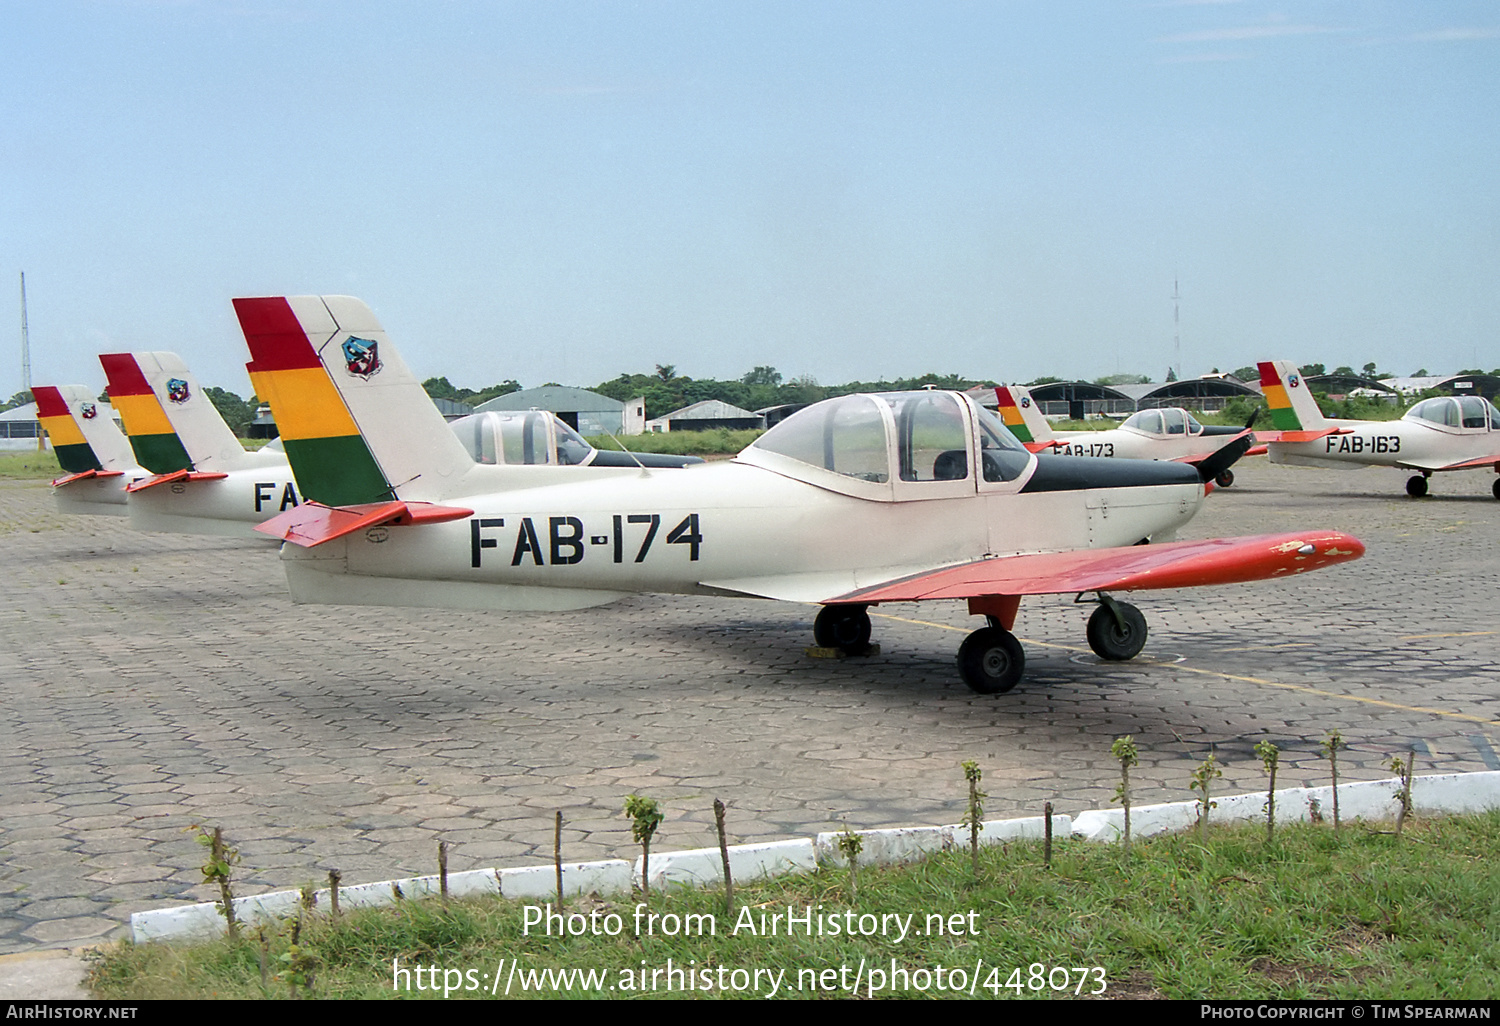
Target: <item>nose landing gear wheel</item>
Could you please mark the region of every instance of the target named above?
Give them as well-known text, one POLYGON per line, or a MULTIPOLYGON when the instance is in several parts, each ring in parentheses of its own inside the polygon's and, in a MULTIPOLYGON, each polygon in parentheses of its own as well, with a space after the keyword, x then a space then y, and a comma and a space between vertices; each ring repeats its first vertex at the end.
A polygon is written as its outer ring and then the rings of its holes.
POLYGON ((971 689, 980 694, 995 694, 1007 692, 1013 688, 1023 675, 1025 662, 1024 650, 1014 635, 1002 628, 990 626, 977 630, 968 636, 960 647, 957 659, 959 671, 965 682, 971 689))
POLYGON ((1408 495, 1415 498, 1425 497, 1428 493, 1428 483, 1425 476, 1417 475, 1409 478, 1406 484, 1406 490, 1408 495))
POLYGON ((1235 477, 1232 470, 1226 469, 1215 477, 1215 482, 1218 486, 1227 488, 1234 483, 1235 477))
POLYGON ((1101 659, 1109 661, 1122 661, 1134 658, 1143 648, 1147 638, 1147 623, 1143 614, 1135 607, 1127 603, 1112 602, 1112 606, 1101 603, 1089 618, 1086 634, 1089 646, 1101 659))
POLYGON ((813 630, 815 643, 820 647, 841 649, 848 655, 859 655, 868 648, 872 631, 870 619, 865 606, 851 605, 829 605, 822 608, 815 619, 813 630))

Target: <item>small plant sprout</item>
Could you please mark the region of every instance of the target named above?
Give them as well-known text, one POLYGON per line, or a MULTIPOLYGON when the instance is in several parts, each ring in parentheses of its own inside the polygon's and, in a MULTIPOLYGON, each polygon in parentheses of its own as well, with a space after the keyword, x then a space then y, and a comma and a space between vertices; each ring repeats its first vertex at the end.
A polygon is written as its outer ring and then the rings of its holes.
POLYGON ((1223 775, 1218 766, 1215 754, 1211 751, 1206 759, 1193 773, 1190 788, 1201 792, 1201 799, 1198 803, 1198 823, 1200 843, 1206 843, 1206 838, 1211 809, 1216 808, 1217 804, 1211 797, 1212 780, 1223 775))
POLYGON ((846 824, 844 829, 837 838, 837 847, 847 862, 850 873, 850 899, 852 903, 857 897, 857 884, 859 857, 863 847, 863 838, 849 828, 846 824))
POLYGON ((970 828, 971 869, 976 881, 979 877, 978 838, 983 816, 982 800, 988 795, 978 788, 982 777, 982 772, 976 761, 969 760, 961 763, 968 785, 968 805, 962 823, 970 828))
POLYGON ((716 798, 713 805, 721 858, 724 875, 726 910, 727 914, 733 915, 734 905, 734 893, 730 859, 728 854, 727 837, 725 824, 726 806, 722 801, 716 798))
POLYGON ((554 844, 554 862, 556 882, 556 896, 559 908, 563 908, 564 900, 564 887, 561 848, 563 817, 561 810, 556 810, 555 819, 554 844))
POLYGON ((1111 755, 1121 763, 1121 781, 1116 790, 1115 801, 1119 801, 1122 805, 1124 817, 1124 851, 1129 854, 1131 842, 1131 808, 1129 772, 1130 768, 1138 764, 1138 751, 1132 736, 1126 735, 1115 740, 1111 747, 1111 755))
POLYGON ((625 801, 624 814, 632 820, 632 831, 633 839, 642 845, 643 854, 641 887, 643 895, 649 894, 649 856, 652 837, 665 818, 656 800, 630 794, 625 801))
POLYGON ((277 977, 288 984, 290 998, 311 997, 315 970, 318 963, 314 950, 300 943, 304 911, 300 909, 293 925, 290 946, 276 959, 283 966, 277 977))
POLYGON ((1338 787, 1337 755, 1340 750, 1348 747, 1340 732, 1336 730, 1329 730, 1320 745, 1320 749, 1324 757, 1329 760, 1331 769, 1333 818, 1335 833, 1339 832, 1341 826, 1338 787))
POLYGON ((1392 797, 1398 802, 1395 830, 1397 837, 1401 836, 1405 820, 1412 808, 1411 789, 1412 774, 1415 758, 1415 750, 1410 750, 1405 761, 1398 756, 1392 758, 1390 768, 1400 781, 1401 787, 1392 797))
POLYGON ((1275 790, 1276 776, 1279 759, 1279 749, 1273 742, 1263 739, 1254 746, 1255 754, 1260 758, 1269 777, 1267 799, 1265 806, 1267 817, 1267 843, 1273 839, 1275 818, 1275 790))
POLYGON ((231 939, 238 939, 238 923, 235 916, 233 896, 230 881, 232 867, 239 862, 239 854, 236 848, 226 846, 222 837, 222 829, 216 826, 211 833, 205 827, 195 824, 187 829, 198 831, 197 843, 210 849, 207 861, 200 867, 205 883, 216 884, 220 892, 220 898, 215 904, 226 921, 228 933, 231 939))

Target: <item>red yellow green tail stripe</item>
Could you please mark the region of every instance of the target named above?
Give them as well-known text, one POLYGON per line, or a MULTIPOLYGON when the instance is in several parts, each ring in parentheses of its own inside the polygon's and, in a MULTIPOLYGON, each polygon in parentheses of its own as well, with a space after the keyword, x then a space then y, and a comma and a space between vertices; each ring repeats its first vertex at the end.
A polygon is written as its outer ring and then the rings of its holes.
POLYGON ((1305 430, 1304 426, 1294 407, 1276 362, 1267 361, 1258 363, 1261 387, 1271 415, 1274 427, 1279 430, 1305 430))
POLYGON ((193 469, 193 464, 145 377, 130 353, 104 354, 99 357, 108 381, 107 390, 113 406, 118 411, 139 465, 155 474, 164 474, 193 469))
POLYGON ((253 358, 247 366, 256 395, 269 403, 294 474, 305 497, 330 506, 348 506, 393 498, 393 490, 358 429, 300 322, 285 297, 234 299, 234 305, 253 358))
POLYGON ((1022 412, 1018 407, 1014 397, 1009 388, 1001 386, 996 389, 999 413, 1004 424, 1020 442, 1029 443, 1036 441, 1026 424, 1022 412))
POLYGON ((60 466, 65 473, 74 474, 102 470, 103 466, 87 442, 58 388, 51 386, 39 386, 32 389, 37 406, 39 421, 49 437, 60 466))

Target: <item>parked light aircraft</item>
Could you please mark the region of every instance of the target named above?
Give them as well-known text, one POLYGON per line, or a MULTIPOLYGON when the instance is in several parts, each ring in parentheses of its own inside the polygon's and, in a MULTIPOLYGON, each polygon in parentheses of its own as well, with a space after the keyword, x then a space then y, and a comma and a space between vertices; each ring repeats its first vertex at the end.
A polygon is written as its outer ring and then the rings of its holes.
POLYGON ((252 526, 298 504, 300 500, 285 454, 276 449, 247 452, 181 359, 171 352, 101 354, 111 398, 118 409, 135 453, 151 475, 128 486, 130 524, 138 530, 252 537, 252 526))
POLYGON ((1141 650, 1148 627, 1139 609, 1110 597, 1110 591, 1225 583, 1292 575, 1359 557, 1364 547, 1352 537, 1329 531, 1139 546, 1191 518, 1206 492, 1198 471, 1178 463, 1039 457, 1028 452, 993 415, 961 393, 930 391, 844 396, 815 404, 782 421, 733 460, 671 471, 478 466, 444 425, 367 306, 352 297, 238 299, 234 303, 253 358, 248 366, 257 395, 269 399, 307 503, 259 528, 290 543, 281 549, 292 597, 300 602, 543 610, 582 609, 640 591, 757 597, 822 603, 813 631, 818 644, 863 652, 870 638, 870 604, 960 597, 989 621, 958 650, 961 675, 977 692, 1006 692, 1022 675, 1025 653, 1011 632, 1021 595, 1095 592, 1100 598, 1086 635, 1104 659, 1129 659, 1141 650))
POLYGON ((36 386, 32 391, 37 404, 39 421, 50 438, 64 476, 51 482, 60 512, 83 514, 126 516, 126 487, 150 474, 136 464, 129 442, 114 421, 109 407, 97 401, 93 392, 82 385, 62 386, 36 386))
MULTIPOLYGON (((1488 468, 1500 473, 1500 411, 1482 396, 1442 396, 1420 401, 1398 421, 1368 421, 1325 418, 1294 365, 1287 361, 1260 362, 1261 383, 1274 424, 1281 434, 1268 442, 1272 463, 1352 469, 1373 465, 1420 471, 1406 481, 1407 494, 1419 498, 1428 494, 1428 480, 1434 472, 1488 468)), ((1494 496, 1500 500, 1500 478, 1491 486, 1494 496)))
MULTIPOLYGON (((172 352, 145 352, 102 355, 112 399, 119 405, 131 443, 153 472, 128 486, 131 526, 139 530, 241 536, 251 532, 253 526, 299 504, 301 498, 281 444, 247 452, 181 359, 172 352)), ((481 413, 453 421, 451 427, 476 461, 495 464, 528 463, 546 465, 677 467, 703 461, 696 457, 662 454, 634 454, 597 450, 553 414, 540 411, 481 413)))
MULTIPOLYGON (((1179 461, 1193 465, 1200 464, 1225 446, 1248 434, 1250 429, 1201 424, 1187 411, 1175 406, 1137 411, 1116 428, 1098 431, 1055 431, 1026 387, 1013 385, 996 387, 999 412, 1007 427, 1032 451, 1066 455, 1179 461)), ((1233 472, 1226 463, 1214 476, 1216 484, 1227 487, 1234 482, 1233 472)))

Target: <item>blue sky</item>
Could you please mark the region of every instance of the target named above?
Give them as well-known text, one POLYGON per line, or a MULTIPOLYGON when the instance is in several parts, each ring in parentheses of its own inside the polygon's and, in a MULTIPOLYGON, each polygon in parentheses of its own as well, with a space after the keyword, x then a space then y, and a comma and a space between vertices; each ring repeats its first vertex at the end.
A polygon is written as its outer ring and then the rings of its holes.
POLYGON ((1183 373, 1277 357, 1406 372, 1500 365, 1500 7, 1464 2, 1055 2, 344 3, 303 0, 3 0, 0 4, 0 251, 8 279, 0 395, 19 390, 17 272, 27 273, 34 382, 103 384, 95 353, 160 348, 180 352, 202 381, 247 393, 246 354, 228 300, 243 295, 346 293, 370 302, 417 372, 477 388, 506 378, 588 385, 667 362, 693 377, 737 377, 759 363, 828 383, 940 371, 1007 380, 1133 372, 1161 378, 1173 359, 1173 281, 1180 281, 1183 373))

